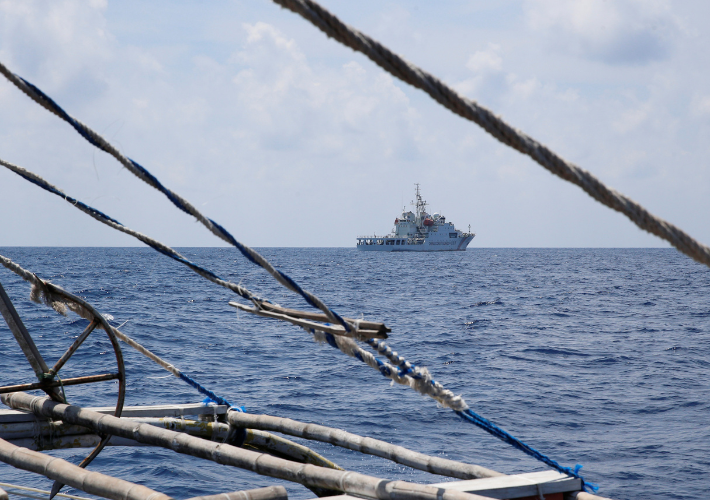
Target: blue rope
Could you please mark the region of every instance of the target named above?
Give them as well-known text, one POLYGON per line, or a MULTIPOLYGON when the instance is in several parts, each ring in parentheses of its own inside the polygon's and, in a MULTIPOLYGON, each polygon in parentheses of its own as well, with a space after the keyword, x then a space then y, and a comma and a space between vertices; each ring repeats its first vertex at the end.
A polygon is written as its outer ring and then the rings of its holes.
MULTIPOLYGON (((487 419, 475 413, 470 409, 455 412, 459 417, 481 428, 496 437, 560 472, 581 480, 583 490, 596 492, 599 488, 596 484, 585 481, 579 473, 582 466, 578 464, 573 468, 562 466, 557 462, 538 451, 516 438, 487 419)), ((408 368, 404 366, 406 361, 402 360, 401 365, 397 367, 400 376, 408 375, 414 378, 422 378, 418 376, 409 374, 416 366, 411 364, 408 368)), ((382 355, 386 350, 386 345, 375 339, 365 341, 382 355)), ((387 378, 391 376, 391 369, 379 359, 375 357, 380 373, 387 378)), ((325 338, 329 346, 339 349, 334 336, 326 331, 325 338)), ((356 349, 352 354, 363 363, 365 361, 356 349)), ((436 382, 432 379, 430 383, 435 386, 436 382)))
POLYGON ((196 389, 201 393, 205 395, 212 401, 220 405, 225 405, 229 407, 232 407, 231 403, 230 403, 225 399, 219 396, 212 391, 204 387, 190 377, 179 371, 179 378, 196 389))
POLYGON ((246 413, 246 408, 243 406, 234 406, 228 401, 200 384, 190 377, 179 371, 178 371, 180 379, 196 389, 202 394, 207 396, 202 402, 205 404, 213 403, 228 406, 230 410, 246 413))
MULTIPOLYGON (((52 111, 69 124, 84 138, 91 144, 103 151, 113 155, 113 153, 102 144, 94 139, 94 135, 100 136, 71 116, 50 97, 33 84, 21 77, 15 74, 35 95, 42 102, 52 111)), ((177 208, 191 216, 196 216, 180 200, 172 191, 167 188, 152 174, 145 168, 130 158, 126 157, 133 167, 140 172, 146 182, 166 196, 177 208)), ((348 332, 353 331, 346 321, 332 309, 324 305, 320 307, 312 299, 292 278, 280 271, 275 271, 284 281, 288 283, 292 290, 301 296, 308 304, 317 309, 325 310, 335 318, 344 328, 348 332)), ((222 238, 229 242, 239 250, 241 254, 254 264, 264 268, 262 264, 255 259, 251 249, 239 242, 222 226, 211 219, 207 219, 220 234, 222 238)))
MULTIPOLYGON (((179 378, 198 390, 198 391, 207 396, 202 402, 206 406, 213 404, 224 405, 228 406, 229 410, 246 413, 246 408, 243 406, 233 406, 225 399, 215 394, 214 392, 207 389, 193 379, 179 371, 179 378)), ((237 428, 233 430, 233 435, 230 431, 230 444, 241 448, 246 438, 246 428, 237 428)))
POLYGON ((585 481, 583 477, 578 473, 582 466, 578 464, 573 468, 562 466, 557 462, 516 438, 489 420, 477 414, 470 409, 454 412, 461 418, 483 429, 489 433, 534 458, 546 464, 559 472, 563 473, 581 480, 584 491, 590 491, 596 492, 599 488, 596 484, 585 481))
MULTIPOLYGON (((102 144, 96 141, 89 132, 89 129, 70 115, 50 97, 33 84, 20 76, 15 74, 26 85, 43 101, 60 117, 67 122, 84 138, 91 144, 105 152, 110 153, 102 144)), ((191 215, 186 207, 175 197, 173 193, 162 185, 156 177, 139 164, 128 157, 128 160, 150 180, 151 184, 168 197, 178 208, 191 215)))

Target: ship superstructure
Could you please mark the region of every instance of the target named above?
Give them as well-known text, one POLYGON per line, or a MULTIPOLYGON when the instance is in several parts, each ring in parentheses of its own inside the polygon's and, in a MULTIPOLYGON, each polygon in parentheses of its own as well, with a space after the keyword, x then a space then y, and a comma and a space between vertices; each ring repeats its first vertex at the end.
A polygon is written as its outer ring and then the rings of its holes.
POLYGON ((466 232, 456 229, 453 223, 447 222, 445 217, 439 213, 429 214, 427 210, 427 202, 423 200, 420 191, 419 184, 416 183, 415 200, 411 202, 416 212, 408 211, 404 207, 400 217, 395 219, 392 233, 384 236, 358 236, 357 241, 357 249, 365 251, 464 251, 475 236, 472 232, 466 232))

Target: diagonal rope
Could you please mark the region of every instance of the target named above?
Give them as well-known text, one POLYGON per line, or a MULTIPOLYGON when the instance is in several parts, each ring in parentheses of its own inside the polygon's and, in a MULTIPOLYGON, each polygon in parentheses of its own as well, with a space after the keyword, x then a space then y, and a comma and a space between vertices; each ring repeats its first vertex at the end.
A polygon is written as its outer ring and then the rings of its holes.
POLYGON ((145 168, 133 160, 127 157, 96 132, 78 120, 72 117, 53 100, 30 82, 11 72, 7 67, 0 63, 0 73, 29 97, 37 103, 70 124, 75 130, 91 144, 112 156, 134 175, 162 193, 178 208, 184 212, 194 217, 216 236, 229 244, 234 246, 251 262, 263 268, 283 286, 295 293, 301 295, 309 305, 322 311, 330 321, 342 325, 348 333, 353 327, 339 315, 313 294, 303 289, 289 276, 273 267, 264 257, 254 250, 238 241, 222 226, 205 216, 186 200, 165 186, 145 168))
POLYGON ((640 228, 669 242, 678 250, 697 261, 710 267, 710 248, 700 243, 676 226, 652 214, 639 204, 626 196, 608 187, 589 172, 566 160, 533 138, 511 126, 488 109, 474 101, 460 95, 453 89, 434 76, 404 59, 365 34, 347 25, 313 0, 272 0, 277 4, 302 16, 330 37, 358 52, 362 53, 387 72, 407 83, 425 92, 436 101, 454 113, 477 124, 499 141, 530 157, 553 174, 580 187, 591 197, 610 208, 622 213, 640 228))
POLYGON ((264 300, 240 285, 224 280, 211 271, 193 263, 176 251, 160 242, 127 227, 116 220, 98 210, 87 205, 80 201, 68 196, 60 190, 46 181, 41 177, 23 168, 0 159, 0 164, 32 183, 64 199, 78 209, 95 219, 119 231, 134 237, 159 252, 185 265, 198 274, 212 282, 231 290, 244 298, 257 302, 264 300))
MULTIPOLYGON (((76 208, 102 223, 114 229, 134 237, 159 252, 187 266, 199 275, 216 284, 233 291, 244 298, 250 300, 259 308, 269 301, 252 293, 248 289, 229 281, 224 280, 211 271, 192 262, 173 249, 150 237, 129 228, 102 212, 74 198, 67 195, 62 191, 48 182, 40 176, 24 168, 0 159, 0 164, 26 180, 45 190, 62 198, 76 208)), ((345 331, 345 335, 361 338, 372 333, 367 330, 360 330, 358 321, 350 332, 345 331)))
POLYGON ((515 437, 489 420, 472 411, 462 397, 458 396, 433 379, 427 368, 419 367, 409 363, 395 352, 383 342, 373 339, 367 342, 373 349, 387 357, 393 364, 382 361, 360 347, 350 339, 345 337, 332 335, 326 332, 309 330, 316 341, 326 343, 349 356, 355 358, 381 373, 385 377, 395 383, 408 386, 421 394, 432 398, 443 406, 452 410, 461 418, 477 426, 501 440, 556 470, 561 473, 580 479, 583 489, 597 491, 598 486, 585 480, 579 473, 582 466, 577 464, 574 468, 564 466, 515 437))

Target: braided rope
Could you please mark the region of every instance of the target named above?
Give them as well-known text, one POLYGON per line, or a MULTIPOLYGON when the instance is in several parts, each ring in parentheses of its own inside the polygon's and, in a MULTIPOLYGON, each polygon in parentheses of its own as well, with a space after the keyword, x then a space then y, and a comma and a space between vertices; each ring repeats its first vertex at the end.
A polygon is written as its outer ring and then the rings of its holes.
POLYGON ((608 187, 589 172, 566 160, 523 132, 514 128, 488 109, 474 101, 460 95, 453 89, 434 76, 404 59, 365 34, 347 25, 313 0, 272 0, 277 4, 302 16, 330 37, 358 52, 363 53, 376 64, 397 78, 425 92, 436 101, 454 113, 477 124, 499 141, 530 157, 553 174, 580 187, 591 197, 610 208, 622 213, 640 228, 667 241, 684 254, 710 267, 710 248, 700 243, 676 226, 652 214, 639 204, 622 194, 608 187))
MULTIPOLYGON (((81 317, 92 322, 95 318, 92 312, 85 308, 82 304, 68 300, 66 296, 60 296, 52 291, 45 282, 33 273, 21 267, 10 259, 0 255, 0 264, 6 268, 19 276, 24 280, 31 284, 30 298, 33 302, 42 303, 52 308, 57 312, 63 315, 67 316, 67 310, 71 310, 81 317)), ((53 285, 56 289, 62 289, 56 285, 53 285)))
POLYGON ((583 466, 577 465, 573 468, 562 466, 557 462, 513 436, 489 420, 473 412, 462 397, 454 395, 452 391, 445 389, 443 385, 433 380, 428 370, 411 364, 394 352, 384 342, 373 339, 366 342, 376 350, 387 357, 394 365, 380 360, 370 353, 360 348, 351 339, 311 329, 310 332, 318 343, 326 343, 351 357, 355 358, 381 373, 385 377, 396 383, 410 387, 421 394, 432 398, 445 407, 451 409, 461 418, 476 425, 496 437, 562 473, 581 480, 584 490, 598 491, 598 485, 586 481, 578 472, 583 466))
POLYGON ((240 285, 222 279, 211 271, 193 263, 176 251, 160 242, 125 226, 116 220, 98 210, 91 207, 76 199, 69 196, 36 174, 21 167, 0 159, 0 164, 32 183, 64 199, 76 208, 102 223, 119 231, 134 237, 159 252, 185 265, 198 274, 212 282, 233 291, 242 297, 257 302, 264 300, 240 285))
POLYGON ((317 342, 326 343, 348 355, 361 361, 396 383, 408 386, 423 395, 430 397, 442 405, 455 411, 463 411, 469 408, 462 397, 456 395, 452 392, 433 380, 427 368, 417 368, 413 374, 405 374, 392 364, 382 361, 369 352, 359 347, 354 341, 347 337, 333 335, 325 332, 308 329, 317 342))
POLYGON ((206 217, 185 199, 163 185, 157 178, 141 165, 124 155, 95 131, 71 116, 52 99, 31 83, 10 71, 7 67, 0 63, 0 72, 12 83, 35 102, 67 122, 83 137, 90 143, 99 149, 111 155, 128 170, 144 182, 161 192, 178 208, 189 215, 193 216, 211 232, 224 241, 234 246, 251 262, 263 268, 283 286, 295 293, 301 295, 309 305, 322 311, 330 321, 341 325, 350 333, 352 326, 339 315, 313 294, 300 287, 294 280, 284 273, 276 269, 262 256, 254 250, 238 241, 223 227, 216 222, 206 217))
POLYGON ((593 483, 586 482, 583 477, 579 475, 579 470, 583 467, 578 464, 573 468, 562 466, 556 461, 551 459, 537 450, 516 438, 489 420, 477 414, 470 409, 462 411, 457 411, 456 414, 465 420, 471 422, 507 443, 524 452, 534 458, 546 464, 562 473, 578 478, 582 481, 583 488, 588 488, 594 491, 598 491, 598 486, 593 483))

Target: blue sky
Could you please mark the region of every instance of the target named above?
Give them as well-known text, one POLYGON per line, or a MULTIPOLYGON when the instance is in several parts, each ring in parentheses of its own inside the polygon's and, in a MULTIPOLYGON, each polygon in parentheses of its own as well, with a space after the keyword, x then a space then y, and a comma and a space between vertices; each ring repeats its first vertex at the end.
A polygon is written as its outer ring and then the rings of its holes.
MULTIPOLYGON (((249 246, 354 246, 356 235, 388 232, 401 207, 412 199, 415 181, 432 207, 464 230, 470 223, 477 236, 471 247, 641 247, 668 246, 524 157, 385 73, 367 59, 329 39, 299 17, 265 0, 221 2, 120 2, 63 0, 55 2, 0 2, 0 61, 54 97, 66 110, 101 134, 249 246)), ((348 2, 331 0, 322 3, 338 16, 505 118, 511 123, 706 244, 710 243, 710 66, 707 3, 621 0, 457 2, 383 1, 348 2)), ((221 242, 74 132, 3 79, 0 83, 0 158, 37 172, 66 193, 171 246, 219 246, 221 242)), ((2 169, 0 179, 0 245, 134 245, 138 243, 93 221, 66 203, 2 169)))

